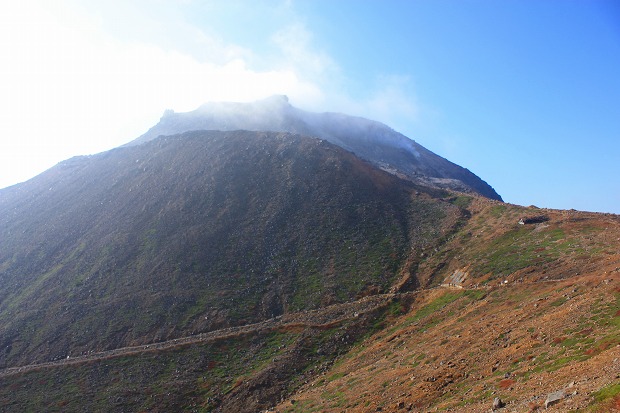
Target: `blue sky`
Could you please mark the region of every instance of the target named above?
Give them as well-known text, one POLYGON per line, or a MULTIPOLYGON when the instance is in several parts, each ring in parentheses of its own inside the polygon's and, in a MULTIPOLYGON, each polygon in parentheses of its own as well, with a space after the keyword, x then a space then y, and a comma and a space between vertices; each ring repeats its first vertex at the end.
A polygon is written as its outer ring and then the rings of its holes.
POLYGON ((276 94, 287 94, 294 105, 310 110, 342 112, 380 120, 442 156, 469 169, 490 183, 507 202, 544 207, 620 213, 620 3, 613 0, 544 0, 496 1, 386 0, 158 1, 30 0, 3 7, 0 16, 0 112, 0 187, 22 181, 70 156, 104 151, 137 137, 158 121, 164 110, 189 111, 206 101, 221 100, 248 101, 276 94))

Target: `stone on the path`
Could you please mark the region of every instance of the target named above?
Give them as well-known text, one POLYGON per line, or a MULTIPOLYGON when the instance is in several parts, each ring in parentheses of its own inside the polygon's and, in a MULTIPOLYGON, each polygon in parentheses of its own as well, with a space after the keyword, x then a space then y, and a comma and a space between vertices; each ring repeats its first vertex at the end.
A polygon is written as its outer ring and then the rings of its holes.
POLYGON ((504 407, 505 405, 505 403, 498 397, 496 397, 493 402, 492 409, 492 410, 496 410, 504 407))
POLYGON ((545 408, 547 408, 563 399, 565 397, 565 393, 563 389, 558 391, 554 392, 548 394, 547 397, 545 401, 545 408))

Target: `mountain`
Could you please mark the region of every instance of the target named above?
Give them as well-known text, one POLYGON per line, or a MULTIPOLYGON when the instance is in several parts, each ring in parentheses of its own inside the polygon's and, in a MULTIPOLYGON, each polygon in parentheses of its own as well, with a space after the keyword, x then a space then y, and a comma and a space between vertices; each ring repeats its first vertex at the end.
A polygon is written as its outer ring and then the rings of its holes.
POLYGON ((315 113, 301 110, 290 105, 286 96, 273 96, 266 99, 249 103, 220 102, 205 104, 191 112, 179 114, 167 109, 159 123, 129 145, 139 144, 163 135, 171 135, 193 130, 218 130, 229 131, 238 130, 290 132, 324 139, 347 150, 385 170, 424 185, 480 194, 492 199, 502 200, 493 188, 470 171, 451 162, 431 152, 412 140, 381 123, 359 117, 355 117, 337 113, 315 113))
POLYGON ((488 412, 497 397, 504 411, 557 411, 611 412, 620 410, 620 253, 620 216, 515 206, 470 193, 457 192, 383 168, 323 138, 279 131, 195 130, 148 139, 93 156, 72 158, 25 183, 0 190, 0 412, 46 411, 91 412, 319 412, 416 411, 488 412))
POLYGON ((51 360, 88 352, 160 341, 226 327, 251 323, 290 313, 350 301, 361 296, 388 291, 394 281, 415 267, 415 255, 423 249, 433 247, 456 225, 461 213, 453 204, 437 201, 446 193, 412 184, 375 168, 346 151, 323 140, 284 133, 195 131, 158 139, 89 157, 72 158, 28 182, 0 192, 0 346, 0 367, 51 360))

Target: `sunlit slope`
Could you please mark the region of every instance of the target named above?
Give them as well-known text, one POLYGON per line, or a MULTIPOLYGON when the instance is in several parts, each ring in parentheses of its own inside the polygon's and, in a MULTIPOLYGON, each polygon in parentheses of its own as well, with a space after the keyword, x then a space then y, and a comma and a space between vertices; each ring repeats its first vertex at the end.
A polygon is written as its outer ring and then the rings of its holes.
POLYGON ((567 278, 599 269, 610 260, 614 260, 619 251, 620 240, 618 235, 619 219, 617 215, 581 212, 573 210, 553 210, 490 202, 480 198, 469 198, 463 195, 459 200, 470 220, 439 249, 433 252, 420 271, 419 276, 433 285, 444 282, 452 282, 443 278, 460 273, 463 286, 488 285, 519 282, 526 280, 539 281, 567 278))
POLYGON ((446 288, 420 294, 411 307, 403 306, 381 332, 359 343, 329 369, 296 392, 277 407, 279 412, 339 412, 396 411, 416 411, 489 412, 496 396, 507 404, 505 412, 529 412, 536 408, 542 409, 548 394, 561 391, 565 394, 550 411, 563 412, 572 411, 611 412, 620 409, 619 362, 620 285, 617 280, 582 275, 574 279, 543 283, 514 285, 482 290, 451 290, 446 288))
POLYGON ((468 223, 441 248, 431 253, 420 269, 419 277, 438 287, 416 294, 413 303, 398 307, 380 332, 357 344, 329 370, 306 385, 277 407, 280 412, 452 411, 457 412, 489 412, 497 396, 506 406, 500 411, 523 412, 543 410, 549 394, 562 394, 546 411, 605 412, 620 411, 620 216, 528 208, 460 198, 472 215, 468 223))

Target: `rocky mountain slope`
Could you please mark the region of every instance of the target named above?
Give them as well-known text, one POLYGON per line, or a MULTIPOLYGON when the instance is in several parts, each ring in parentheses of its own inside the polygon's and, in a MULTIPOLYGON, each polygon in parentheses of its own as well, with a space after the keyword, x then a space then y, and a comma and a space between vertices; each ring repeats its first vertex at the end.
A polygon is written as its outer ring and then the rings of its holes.
POLYGON ((620 216, 518 207, 464 196, 445 199, 460 208, 469 218, 439 246, 425 249, 417 273, 422 283, 415 291, 377 294, 354 301, 286 315, 258 324, 146 346, 67 359, 50 364, 0 371, 0 411, 87 411, 306 412, 376 411, 399 412, 489 412, 496 397, 501 401, 499 412, 611 412, 620 410, 620 216))
POLYGON ((569 211, 555 211, 496 204, 477 199, 466 207, 472 215, 467 224, 425 262, 421 272, 428 275, 438 288, 418 292, 411 302, 403 303, 392 312, 381 331, 356 345, 321 375, 308 382, 274 409, 279 412, 360 412, 375 411, 404 412, 490 412, 497 397, 502 402, 498 412, 620 412, 620 216, 569 211))
POLYGON ((151 139, 94 156, 69 159, 26 183, 0 190, 0 412, 128 412, 322 412, 415 411, 488 412, 495 402, 499 412, 565 411, 604 412, 620 411, 620 216, 519 207, 469 193, 448 191, 389 173, 326 140, 286 132, 198 131, 151 139))
MULTIPOLYGON (((343 302, 386 290, 417 266, 416 253, 436 245, 457 226, 462 212, 452 204, 438 201, 446 193, 417 186, 375 168, 336 146, 318 139, 284 133, 232 132, 193 132, 153 140, 141 145, 121 148, 95 156, 70 159, 27 183, 0 191, 0 367, 8 367, 132 345, 156 342, 226 327, 251 323, 293 312, 343 302)), ((417 284, 416 278, 406 279, 410 286, 417 284)))
POLYGON ((222 130, 226 131, 241 130, 290 132, 324 139, 347 150, 385 170, 424 185, 476 193, 492 199, 501 200, 501 198, 490 185, 468 170, 433 153, 412 140, 381 123, 363 118, 350 116, 338 113, 317 113, 301 110, 290 105, 286 96, 275 96, 263 100, 250 103, 217 102, 205 104, 191 112, 185 113, 165 112, 159 123, 129 145, 142 143, 162 135, 170 135, 192 130, 222 130))

